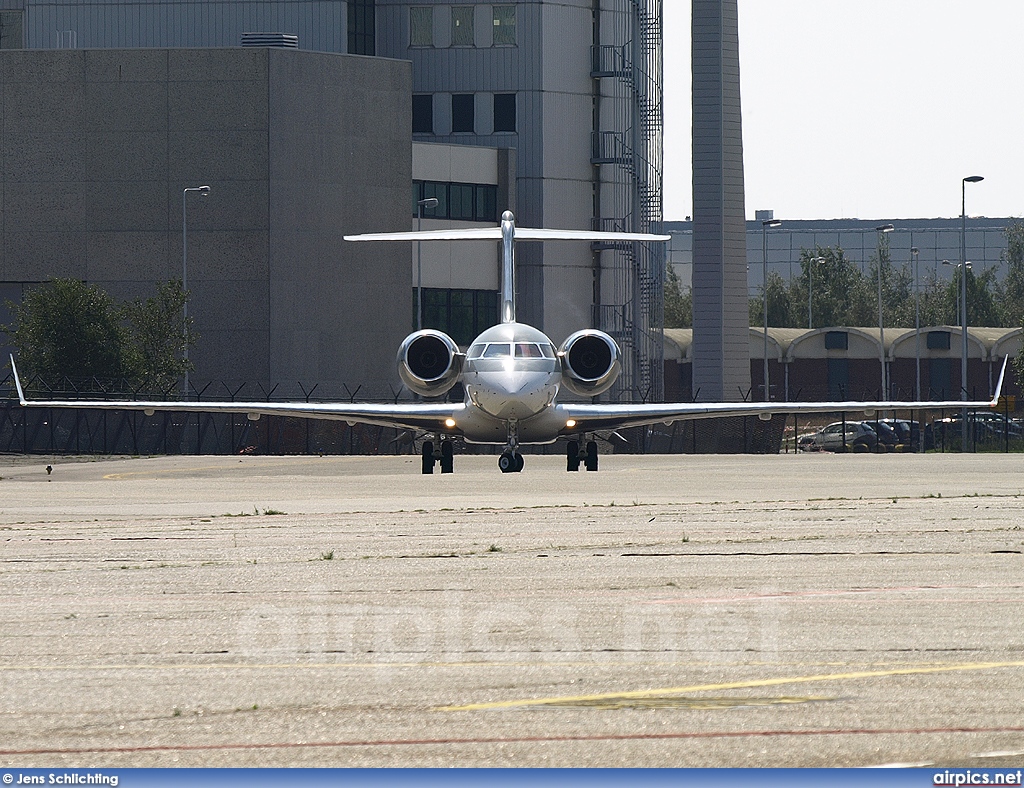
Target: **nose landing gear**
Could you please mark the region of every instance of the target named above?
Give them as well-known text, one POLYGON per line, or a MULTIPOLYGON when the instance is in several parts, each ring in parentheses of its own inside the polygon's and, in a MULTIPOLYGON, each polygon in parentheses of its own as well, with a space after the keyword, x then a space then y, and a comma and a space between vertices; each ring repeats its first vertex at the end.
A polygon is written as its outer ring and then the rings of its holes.
POLYGON ((517 452, 506 450, 499 457, 498 462, 498 466, 502 473, 517 473, 522 471, 524 466, 524 460, 522 455, 517 452))
POLYGON ((499 456, 498 463, 499 470, 503 473, 517 473, 522 471, 524 466, 524 461, 522 456, 518 450, 518 427, 516 419, 509 419, 507 423, 508 438, 506 447, 502 454, 499 456))

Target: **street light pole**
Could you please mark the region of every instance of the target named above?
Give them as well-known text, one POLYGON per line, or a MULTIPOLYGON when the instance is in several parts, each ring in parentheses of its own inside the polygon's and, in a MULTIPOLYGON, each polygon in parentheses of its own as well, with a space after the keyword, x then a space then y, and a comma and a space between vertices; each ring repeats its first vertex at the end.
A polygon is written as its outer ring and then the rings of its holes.
POLYGON ((812 299, 813 273, 814 265, 825 261, 824 257, 814 257, 809 259, 808 270, 808 303, 809 319, 808 324, 809 330, 813 330, 813 297, 812 299))
MULTIPOLYGON (((421 255, 421 242, 417 240, 417 275, 416 316, 416 330, 422 330, 422 278, 421 255)), ((423 208, 435 208, 439 203, 438 199, 433 197, 422 199, 417 201, 417 232, 421 227, 423 208)))
POLYGON ((182 204, 182 237, 183 253, 182 276, 182 289, 185 296, 183 307, 183 342, 184 382, 183 397, 187 399, 189 395, 189 376, 188 365, 189 359, 188 336, 188 292, 187 259, 187 193, 192 192, 199 192, 203 197, 207 197, 212 187, 206 185, 196 187, 187 187, 183 189, 182 204))
MULTIPOLYGON (((967 309, 967 287, 966 283, 968 266, 966 258, 966 207, 965 196, 967 183, 976 183, 984 180, 983 176, 974 175, 962 178, 962 198, 960 252, 961 276, 962 341, 961 350, 961 395, 963 399, 967 399, 968 332, 967 309)), ((966 408, 962 412, 961 450, 966 452, 968 433, 966 408)))
POLYGON ((767 287, 767 229, 781 226, 781 220, 765 219, 762 223, 763 249, 763 321, 764 325, 763 348, 763 373, 764 401, 769 401, 770 397, 769 380, 768 346, 768 310, 767 287))
POLYGON ((878 261, 878 300, 880 355, 881 387, 881 399, 887 399, 887 382, 885 355, 884 329, 883 312, 882 283, 882 247, 884 235, 894 230, 894 226, 890 223, 875 228, 878 235, 878 245, 877 249, 878 261))
POLYGON ((916 377, 915 398, 919 403, 921 400, 921 367, 920 330, 919 287, 920 287, 919 276, 919 249, 913 246, 910 251, 912 256, 914 276, 915 298, 915 345, 916 377))

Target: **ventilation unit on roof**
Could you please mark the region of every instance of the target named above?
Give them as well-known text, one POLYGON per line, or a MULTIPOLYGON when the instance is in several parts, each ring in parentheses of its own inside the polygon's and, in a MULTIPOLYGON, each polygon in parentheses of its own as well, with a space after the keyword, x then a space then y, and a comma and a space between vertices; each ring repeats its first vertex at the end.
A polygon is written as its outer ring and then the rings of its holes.
POLYGON ((251 33, 242 33, 241 42, 241 47, 263 47, 294 48, 298 47, 298 36, 280 33, 251 33))

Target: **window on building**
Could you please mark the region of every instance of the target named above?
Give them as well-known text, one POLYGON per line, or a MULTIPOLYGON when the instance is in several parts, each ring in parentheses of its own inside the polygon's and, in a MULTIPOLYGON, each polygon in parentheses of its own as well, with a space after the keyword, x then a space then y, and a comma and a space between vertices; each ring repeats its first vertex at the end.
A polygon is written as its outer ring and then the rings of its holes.
POLYGON ((848 333, 841 331, 830 331, 825 334, 824 342, 826 350, 848 350, 848 333))
POLYGON ((494 132, 516 132, 516 94, 495 94, 493 108, 493 128, 494 132))
POLYGON ((348 0, 347 8, 348 12, 348 54, 375 55, 375 0, 348 0))
POLYGON ((414 94, 412 98, 412 129, 413 133, 420 133, 433 134, 433 94, 414 94))
POLYGON ((473 221, 474 217, 474 188, 472 184, 465 184, 451 183, 449 187, 449 219, 473 221))
MULTIPOLYGON (((443 331, 448 334, 461 346, 466 346, 485 329, 497 324, 498 320, 498 295, 495 291, 431 288, 423 288, 423 327, 443 331)), ((415 310, 415 293, 413 301, 415 310)), ((415 325, 415 314, 412 323, 415 325)))
POLYGON ((452 94, 452 133, 471 133, 475 131, 475 103, 473 94, 452 94))
POLYGON ((493 46, 516 45, 516 23, 515 6, 509 5, 494 5, 492 9, 493 31, 493 46))
POLYGON ((476 201, 474 218, 478 221, 496 222, 498 218, 497 203, 497 187, 492 185, 479 185, 475 187, 475 201, 476 201))
POLYGON ((418 200, 431 198, 435 198, 439 201, 436 207, 423 209, 423 216, 433 218, 448 218, 449 213, 448 192, 448 183, 426 182, 422 183, 421 195, 418 200))
POLYGON ((930 350, 949 350, 951 345, 951 334, 947 331, 930 331, 927 335, 927 348, 930 350))
POLYGON ((451 21, 452 25, 451 38, 452 46, 474 46, 475 42, 474 31, 474 20, 475 6, 453 6, 451 10, 451 21))
POLYGON ((410 47, 433 47, 433 7, 415 6, 410 8, 410 47))
POLYGON ((439 201, 437 208, 424 211, 423 217, 497 223, 497 186, 492 184, 447 183, 427 181, 414 181, 412 195, 412 208, 413 216, 417 215, 417 201, 430 197, 436 197, 439 201))

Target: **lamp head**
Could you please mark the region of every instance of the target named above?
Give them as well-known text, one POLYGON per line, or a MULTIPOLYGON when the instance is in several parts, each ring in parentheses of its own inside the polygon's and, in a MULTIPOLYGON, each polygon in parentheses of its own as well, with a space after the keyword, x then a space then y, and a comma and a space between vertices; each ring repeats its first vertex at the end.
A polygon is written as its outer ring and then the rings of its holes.
POLYGON ((877 232, 886 233, 894 231, 894 226, 891 224, 885 224, 875 228, 877 232))
POLYGON ((424 208, 436 208, 439 202, 438 198, 434 197, 430 197, 418 201, 418 205, 424 208))
POLYGON ((763 228, 773 228, 778 227, 782 225, 782 221, 775 219, 767 219, 762 221, 763 228))
POLYGON ((971 175, 973 176, 968 176, 962 179, 966 183, 976 183, 984 180, 984 176, 975 175, 971 175))
POLYGON ((199 192, 203 197, 207 197, 211 191, 211 187, 207 185, 199 187, 199 192))

